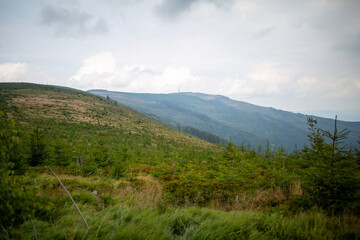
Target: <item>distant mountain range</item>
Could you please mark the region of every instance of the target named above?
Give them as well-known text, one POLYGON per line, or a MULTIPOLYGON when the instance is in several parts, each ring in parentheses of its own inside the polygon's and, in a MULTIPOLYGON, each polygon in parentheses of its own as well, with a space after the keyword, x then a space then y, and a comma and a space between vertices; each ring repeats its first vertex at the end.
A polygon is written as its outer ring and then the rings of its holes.
MULTIPOLYGON (((89 90, 90 93, 107 98, 109 98, 139 111, 170 125, 177 127, 190 127, 213 134, 225 140, 230 140, 239 145, 249 145, 253 148, 269 146, 276 149, 281 146, 290 151, 296 148, 302 148, 306 143, 308 131, 307 120, 307 116, 303 114, 284 111, 268 107, 263 107, 240 101, 233 100, 225 96, 196 93, 149 94, 141 93, 133 93, 117 92, 102 90, 89 90)), ((342 129, 346 128, 351 131, 346 143, 353 146, 358 147, 357 141, 360 136, 360 122, 354 122, 338 121, 338 129, 342 129)), ((330 119, 318 117, 314 117, 318 122, 318 127, 329 131, 333 131, 334 125, 334 119, 330 119)))

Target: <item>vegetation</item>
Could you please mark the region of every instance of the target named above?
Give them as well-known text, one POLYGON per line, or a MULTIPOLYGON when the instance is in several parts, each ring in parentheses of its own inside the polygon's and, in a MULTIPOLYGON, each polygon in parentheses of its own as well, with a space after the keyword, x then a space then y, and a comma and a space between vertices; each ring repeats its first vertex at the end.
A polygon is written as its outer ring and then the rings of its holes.
POLYGON ((335 123, 334 132, 325 131, 316 128, 316 120, 309 118, 308 123, 310 132, 308 137, 311 141, 311 148, 306 148, 302 151, 304 163, 306 167, 302 174, 302 185, 304 191, 312 202, 326 209, 334 211, 343 211, 351 206, 351 204, 355 204, 353 210, 359 212, 358 200, 359 188, 358 163, 351 150, 339 144, 346 138, 349 133, 346 129, 339 132, 335 123), (324 137, 328 138, 330 142, 326 144, 324 137))
POLYGON ((213 134, 203 131, 187 126, 180 126, 180 124, 179 123, 178 128, 179 130, 183 132, 187 133, 194 136, 211 143, 219 145, 226 145, 227 142, 223 139, 213 134))
MULTIPOLYGON (((90 90, 91 93, 104 97, 108 97, 153 117, 167 124, 175 126, 179 124, 182 126, 187 126, 216 135, 226 140, 232 139, 233 142, 238 145, 250 145, 252 149, 260 145, 265 148, 268 141, 275 149, 282 147, 289 152, 293 151, 296 145, 302 147, 307 140, 306 115, 283 111, 269 107, 262 107, 243 102, 230 99, 224 96, 185 92, 169 94, 151 94, 135 93, 113 92, 102 90, 90 90)), ((354 146, 357 144, 357 139, 360 134, 360 122, 352 122, 338 121, 339 129, 347 128, 351 131, 346 141, 354 146)), ((333 129, 334 119, 317 118, 319 127, 330 132, 333 129)))
POLYGON ((1 239, 34 239, 33 222, 40 239, 255 239, 360 239, 360 208, 360 172, 359 150, 346 147, 342 141, 347 137, 347 130, 339 131, 336 124, 332 132, 318 129, 316 120, 309 118, 309 146, 288 155, 283 148, 273 149, 269 143, 267 148, 255 150, 243 145, 236 145, 231 141, 224 146, 217 146, 172 129, 113 101, 72 89, 31 84, 0 84, 0 165, 0 214, 1 239), (44 167, 50 165, 74 199, 90 227, 86 228, 75 207, 50 171, 44 167))

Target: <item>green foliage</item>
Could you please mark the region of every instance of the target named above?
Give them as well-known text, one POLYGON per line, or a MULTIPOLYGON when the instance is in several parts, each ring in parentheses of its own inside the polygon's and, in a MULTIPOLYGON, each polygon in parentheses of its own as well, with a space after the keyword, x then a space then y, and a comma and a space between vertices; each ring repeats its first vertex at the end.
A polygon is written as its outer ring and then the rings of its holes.
MULTIPOLYGON (((339 217, 331 217, 319 212, 312 212, 291 216, 285 216, 278 213, 269 214, 258 212, 244 211, 226 212, 194 207, 178 209, 166 209, 163 213, 153 209, 148 209, 123 205, 111 206, 99 212, 93 211, 89 205, 80 205, 86 215, 92 214, 89 223, 91 228, 87 231, 80 223, 76 212, 67 210, 60 215, 56 223, 49 224, 36 218, 34 222, 43 239, 157 239, 209 239, 325 239, 359 239, 360 233, 358 226, 360 222, 358 218, 347 215, 339 217)), ((30 239, 34 237, 31 222, 25 222, 19 230, 9 232, 11 236, 16 236, 16 239, 30 239)))
POLYGON ((24 220, 28 220, 34 215, 35 211, 42 207, 36 195, 36 191, 30 186, 25 185, 21 178, 15 177, 2 172, 4 171, 1 169, 0 192, 0 215, 1 213, 0 221, 0 225, 5 226, 17 225, 21 224, 24 220))
POLYGON ((9 121, 3 118, 4 113, 0 111, 0 120, 1 126, 0 131, 0 154, 1 152, 0 168, 9 170, 16 174, 23 174, 28 166, 25 160, 24 155, 24 151, 21 147, 22 141, 21 136, 21 132, 16 126, 15 121, 9 121))
POLYGON ((104 167, 108 165, 110 163, 109 160, 110 160, 109 151, 103 142, 97 142, 92 148, 92 150, 91 157, 96 164, 100 167, 104 167))
POLYGON ((229 141, 225 149, 224 153, 223 158, 226 163, 226 165, 234 167, 237 162, 239 162, 240 159, 239 158, 240 155, 238 150, 235 145, 235 144, 230 141, 229 141))
POLYGON ((83 164, 84 164, 81 168, 82 172, 84 176, 88 176, 92 175, 96 173, 98 169, 98 165, 94 159, 90 158, 86 158, 83 164))
POLYGON ((129 155, 128 150, 125 146, 121 146, 120 149, 119 158, 110 162, 112 162, 111 172, 111 176, 114 178, 118 179, 125 176, 127 169, 127 165, 129 164, 130 154, 129 155))
POLYGON ((319 206, 329 210, 337 212, 345 210, 353 203, 359 201, 357 194, 360 189, 359 180, 357 174, 358 165, 355 158, 350 150, 344 150, 345 146, 340 144, 348 136, 348 131, 344 130, 339 132, 336 125, 337 122, 335 118, 335 125, 333 133, 316 128, 317 121, 309 117, 308 122, 310 132, 308 136, 311 144, 311 148, 305 148, 302 152, 302 156, 301 160, 304 161, 306 167, 302 172, 302 186, 305 193, 309 195, 311 201, 319 206), (330 144, 326 142, 324 136, 330 140, 330 144))
POLYGON ((115 162, 114 162, 112 167, 111 170, 111 176, 116 179, 119 179, 125 176, 127 168, 125 163, 121 161, 117 161, 115 162))
POLYGON ((44 135, 43 131, 38 128, 36 128, 31 135, 30 150, 31 150, 28 162, 30 166, 36 166, 44 164, 47 159, 48 159, 48 151, 45 144, 44 139, 44 135))
POLYGON ((242 186, 241 184, 231 183, 227 183, 207 182, 192 180, 175 180, 164 183, 163 188, 164 193, 167 204, 177 205, 182 206, 182 205, 189 206, 195 205, 198 206, 208 206, 211 201, 216 201, 222 204, 231 204, 235 202, 238 192, 242 186))
POLYGON ((54 165, 60 166, 62 167, 66 167, 70 165, 73 159, 70 148, 69 148, 68 144, 65 140, 61 139, 59 139, 55 141, 54 152, 54 165))
POLYGON ((179 124, 178 129, 181 131, 189 134, 214 144, 222 145, 226 145, 227 142, 223 139, 213 134, 203 131, 197 129, 192 127, 186 126, 180 126, 179 124))
MULTIPOLYGON (((15 126, 14 122, 1 119, 0 140, 0 200, 0 225, 4 227, 21 224, 23 221, 28 219, 33 216, 35 212, 40 210, 45 207, 44 201, 40 200, 39 199, 36 194, 36 189, 24 182, 23 177, 18 177, 13 174, 16 173, 23 172, 23 166, 19 166, 20 162, 19 157, 22 154, 13 153, 20 150, 19 143, 19 132, 15 126)), ((0 110, 0 118, 3 114, 0 110)))

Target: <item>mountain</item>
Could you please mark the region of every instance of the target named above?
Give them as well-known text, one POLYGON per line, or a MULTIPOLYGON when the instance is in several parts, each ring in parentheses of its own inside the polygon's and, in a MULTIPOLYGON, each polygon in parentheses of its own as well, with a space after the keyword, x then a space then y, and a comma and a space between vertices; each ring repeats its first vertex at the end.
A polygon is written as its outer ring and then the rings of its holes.
MULTIPOLYGON (((226 140, 230 139, 237 144, 249 145, 254 148, 259 146, 266 147, 268 143, 271 148, 276 148, 281 146, 290 151, 296 147, 301 148, 306 144, 308 129, 307 124, 307 116, 303 114, 284 111, 268 107, 263 107, 240 101, 233 100, 225 96, 196 93, 149 94, 139 93, 133 93, 117 92, 101 90, 89 90, 90 93, 107 98, 107 97, 146 114, 173 126, 182 125, 191 127, 214 134, 226 140)), ((346 143, 357 147, 357 140, 360 135, 360 122, 354 122, 338 121, 338 129, 342 129, 346 128, 351 131, 346 143)), ((320 117, 314 117, 318 122, 318 127, 328 131, 332 131, 334 127, 334 120, 320 117)))
POLYGON ((179 159, 186 158, 187 154, 201 154, 209 149, 216 149, 216 146, 187 134, 182 133, 138 112, 113 101, 107 100, 92 94, 70 88, 24 83, 0 83, 0 111, 5 114, 0 113, 0 123, 7 119, 15 120, 20 130, 24 140, 24 151, 27 156, 31 151, 30 142, 31 136, 41 137, 49 153, 44 160, 56 165, 56 152, 60 150, 68 155, 68 164, 75 164, 77 158, 89 159, 98 159, 100 155, 108 162, 118 159, 124 158, 124 149, 126 149, 126 155, 129 161, 133 160, 142 163, 154 164, 155 161, 171 159, 174 154, 179 159))
MULTIPOLYGON (((359 175, 357 155, 348 155, 335 148, 336 154, 329 160, 332 151, 330 145, 320 144, 325 152, 311 151, 300 154, 287 154, 279 150, 261 154, 243 147, 237 148, 232 144, 220 147, 183 133, 158 122, 113 100, 70 88, 22 83, 0 83, 0 211, 1 239, 35 239, 39 233, 45 239, 175 239, 232 238, 246 239, 255 234, 258 238, 301 239, 318 239, 325 235, 341 239, 360 235, 358 227, 359 186, 357 180, 359 175), (334 215, 334 207, 340 207, 340 215, 334 215), (309 228, 315 220, 319 222, 314 228, 309 228), (345 219, 344 223, 339 225, 338 218, 345 219)), ((245 116, 251 118, 253 106, 248 104, 237 106, 232 100, 219 96, 188 94, 169 94, 176 99, 166 105, 158 106, 158 113, 169 111, 181 120, 188 118, 205 124, 211 122, 214 128, 237 131, 257 138, 255 134, 240 131, 228 126, 229 119, 237 114, 242 107, 245 116), (222 122, 213 116, 217 114, 223 118, 222 122)), ((212 134, 184 125, 179 129, 195 134, 213 138, 212 134)), ((285 116, 276 116, 273 109, 268 109, 274 123, 280 122, 290 113, 280 112, 285 116)), ((260 108, 256 111, 259 121, 265 118, 259 111, 264 109, 260 108)), ((129 102, 138 102, 142 99, 133 98, 129 102)), ((131 93, 124 98, 131 98, 131 93)), ((156 106, 157 100, 151 103, 156 106)), ((254 124, 258 124, 253 117, 254 124)))

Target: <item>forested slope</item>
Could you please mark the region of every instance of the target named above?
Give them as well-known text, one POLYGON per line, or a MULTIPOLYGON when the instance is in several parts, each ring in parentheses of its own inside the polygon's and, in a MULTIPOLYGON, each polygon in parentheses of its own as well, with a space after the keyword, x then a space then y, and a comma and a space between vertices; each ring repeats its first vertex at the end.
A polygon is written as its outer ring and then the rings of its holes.
MULTIPOLYGON (((267 143, 276 149, 281 146, 290 151, 296 148, 302 148, 306 143, 307 134, 306 115, 279 110, 269 107, 263 107, 235 100, 222 96, 197 93, 150 94, 116 92, 101 90, 91 90, 92 93, 105 97, 109 96, 110 98, 149 115, 154 116, 163 121, 175 125, 179 124, 191 127, 214 134, 226 140, 230 139, 237 144, 249 144, 252 148, 256 148, 260 145, 265 148, 267 143)), ((358 135, 360 137, 360 122, 352 122, 338 121, 339 128, 348 128, 351 132, 346 142, 356 147, 358 135)), ((332 130, 334 123, 334 119, 330 119, 315 117, 318 121, 318 126, 325 130, 332 130)))

